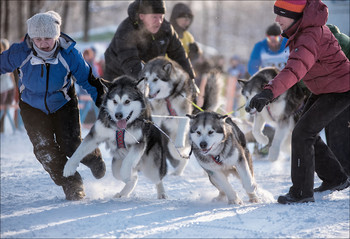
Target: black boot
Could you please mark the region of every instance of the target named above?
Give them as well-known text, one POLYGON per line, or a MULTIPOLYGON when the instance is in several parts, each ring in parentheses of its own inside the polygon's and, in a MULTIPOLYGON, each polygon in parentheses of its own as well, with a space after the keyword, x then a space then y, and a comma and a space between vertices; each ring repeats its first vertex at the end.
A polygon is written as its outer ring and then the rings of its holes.
POLYGON ((104 177, 106 171, 106 167, 105 163, 102 158, 101 153, 99 149, 96 149, 95 151, 85 157, 81 162, 82 163, 88 167, 89 167, 93 175, 96 179, 100 179, 100 178, 104 177))
POLYGON ((70 200, 75 201, 82 200, 85 196, 85 195, 82 178, 81 178, 80 174, 76 172, 73 176, 68 177, 62 185, 63 190, 66 196, 66 200, 70 200))
POLYGON ((297 197, 295 196, 290 192, 285 195, 281 196, 278 197, 278 203, 283 204, 301 203, 313 202, 315 201, 313 196, 309 197, 297 197))
POLYGON ((326 182, 322 182, 322 184, 318 187, 314 189, 314 192, 321 192, 329 190, 332 191, 339 191, 348 188, 350 185, 350 179, 348 179, 340 183, 336 184, 331 184, 326 182))

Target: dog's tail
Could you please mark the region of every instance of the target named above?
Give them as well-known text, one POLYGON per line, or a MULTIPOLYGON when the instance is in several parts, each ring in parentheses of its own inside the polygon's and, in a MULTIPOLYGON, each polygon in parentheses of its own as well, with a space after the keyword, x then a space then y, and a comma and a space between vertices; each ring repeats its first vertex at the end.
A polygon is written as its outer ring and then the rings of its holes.
MULTIPOLYGON (((220 101, 220 97, 222 86, 223 79, 221 79, 221 73, 214 70, 212 70, 206 74, 206 83, 204 91, 204 98, 203 103, 202 110, 207 111, 211 111, 216 112, 219 106, 220 101)), ((193 113, 195 114, 199 112, 199 110, 198 109, 194 109, 193 113)))

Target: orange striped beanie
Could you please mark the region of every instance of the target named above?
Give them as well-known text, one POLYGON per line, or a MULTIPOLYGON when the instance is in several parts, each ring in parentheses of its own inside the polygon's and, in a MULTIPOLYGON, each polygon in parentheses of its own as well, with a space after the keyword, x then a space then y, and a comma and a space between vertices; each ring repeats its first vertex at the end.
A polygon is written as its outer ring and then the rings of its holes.
POLYGON ((298 19, 302 16, 303 12, 304 9, 306 4, 306 0, 277 0, 274 5, 274 13, 278 15, 290 18, 297 20, 298 19))

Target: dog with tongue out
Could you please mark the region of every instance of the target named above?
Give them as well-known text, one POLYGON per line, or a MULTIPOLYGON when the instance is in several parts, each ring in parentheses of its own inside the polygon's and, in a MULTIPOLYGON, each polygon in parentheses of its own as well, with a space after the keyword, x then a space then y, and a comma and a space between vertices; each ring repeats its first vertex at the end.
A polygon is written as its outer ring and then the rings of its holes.
POLYGON ((112 173, 115 178, 124 182, 125 186, 120 192, 116 193, 115 198, 128 197, 133 191, 137 183, 138 177, 138 171, 140 171, 156 185, 157 195, 158 200, 166 198, 165 190, 162 181, 167 172, 167 167, 165 153, 163 143, 167 140, 155 126, 151 123, 151 109, 147 100, 137 86, 138 82, 127 76, 120 76, 110 83, 106 81, 106 93, 100 107, 100 111, 97 119, 90 131, 76 151, 67 162, 64 169, 64 176, 68 177, 74 174, 84 156, 93 151, 99 144, 104 142, 109 149, 113 157, 112 164, 112 173))

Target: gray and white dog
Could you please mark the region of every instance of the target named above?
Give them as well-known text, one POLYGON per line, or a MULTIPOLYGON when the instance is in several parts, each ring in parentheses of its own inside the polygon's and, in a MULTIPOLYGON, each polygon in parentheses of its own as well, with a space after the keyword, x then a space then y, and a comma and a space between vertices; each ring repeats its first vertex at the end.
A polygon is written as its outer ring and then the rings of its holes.
MULTIPOLYGON (((186 118, 186 114, 190 114, 200 111, 193 106, 194 93, 192 80, 189 76, 178 63, 164 57, 157 57, 146 63, 140 75, 140 79, 144 81, 147 85, 146 89, 149 91, 146 94, 150 100, 152 108, 152 115, 169 116, 173 116, 171 120, 164 118, 159 121, 162 129, 173 140, 168 142, 165 147, 167 150, 167 157, 172 165, 175 169, 174 175, 181 175, 187 163, 189 161, 180 155, 188 155, 190 149, 190 145, 188 141, 188 124, 186 118), (176 150, 173 143, 179 136, 179 128, 182 132, 184 141, 183 146, 176 150), (181 117, 185 119, 180 120, 181 117)), ((205 92, 211 92, 205 95, 203 110, 215 110, 218 105, 220 88, 217 80, 212 77, 207 82, 205 92)))
POLYGON ((297 118, 300 115, 304 100, 306 96, 301 87, 297 84, 292 87, 264 108, 260 113, 249 107, 250 100, 258 93, 262 91, 264 86, 278 74, 279 70, 273 67, 268 67, 262 69, 255 74, 247 81, 239 80, 239 82, 242 87, 242 94, 246 99, 246 111, 254 116, 253 128, 252 133, 254 137, 259 144, 266 145, 269 143, 269 138, 262 132, 266 123, 275 128, 275 132, 269 149, 268 158, 271 161, 275 161, 282 156, 282 152, 289 156, 291 151, 291 134, 297 118))
POLYGON ((249 151, 246 146, 245 136, 233 121, 226 115, 222 115, 212 112, 201 112, 195 115, 187 115, 190 119, 190 138, 192 146, 192 151, 201 167, 207 172, 210 182, 219 190, 219 194, 216 200, 223 200, 226 196, 229 204, 242 204, 242 201, 234 190, 227 177, 232 174, 239 177, 249 197, 249 202, 259 202, 258 198, 256 194, 257 186, 254 177, 252 160, 249 151))
POLYGON ((73 175, 84 156, 93 151, 100 143, 105 142, 109 148, 113 157, 112 164, 112 173, 115 178, 124 182, 126 186, 114 197, 128 197, 135 187, 138 179, 138 171, 142 171, 152 182, 156 184, 158 198, 161 199, 167 198, 165 192, 162 181, 167 172, 167 167, 165 154, 162 146, 163 136, 151 123, 151 111, 149 103, 142 93, 137 87, 137 82, 133 79, 126 76, 121 76, 113 81, 108 87, 107 92, 104 97, 97 120, 86 137, 72 156, 67 162, 64 169, 64 176, 67 177, 73 175))

